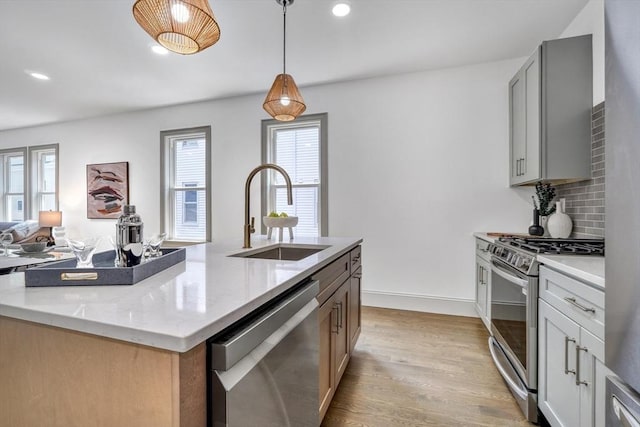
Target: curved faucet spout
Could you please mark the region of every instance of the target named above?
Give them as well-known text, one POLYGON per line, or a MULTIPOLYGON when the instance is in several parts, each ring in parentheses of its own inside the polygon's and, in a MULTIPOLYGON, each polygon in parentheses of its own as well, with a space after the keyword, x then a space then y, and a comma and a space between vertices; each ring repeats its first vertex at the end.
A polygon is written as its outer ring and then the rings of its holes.
POLYGON ((260 165, 251 171, 246 181, 245 188, 245 214, 244 237, 244 244, 243 248, 251 248, 251 233, 255 232, 254 222, 254 218, 250 218, 250 185, 254 176, 261 171, 267 169, 273 169, 281 173, 285 180, 287 188, 288 205, 292 205, 293 203, 291 179, 286 171, 278 165, 268 163, 260 165))

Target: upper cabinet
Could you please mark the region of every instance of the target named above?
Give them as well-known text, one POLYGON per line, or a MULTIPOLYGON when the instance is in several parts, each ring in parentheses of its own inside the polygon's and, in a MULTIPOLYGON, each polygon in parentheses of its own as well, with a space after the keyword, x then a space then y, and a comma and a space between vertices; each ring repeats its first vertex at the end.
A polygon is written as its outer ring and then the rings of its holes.
POLYGON ((592 77, 593 71, 591 34, 577 37, 545 41, 525 63, 509 83, 510 139, 510 186, 531 185, 541 180, 557 184, 585 180, 591 178, 591 141, 592 77))

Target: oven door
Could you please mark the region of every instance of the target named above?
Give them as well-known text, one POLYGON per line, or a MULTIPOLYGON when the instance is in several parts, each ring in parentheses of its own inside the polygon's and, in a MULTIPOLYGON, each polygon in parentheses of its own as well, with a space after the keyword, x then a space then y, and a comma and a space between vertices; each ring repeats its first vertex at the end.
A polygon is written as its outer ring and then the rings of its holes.
POLYGON ((497 258, 492 258, 492 272, 491 281, 492 285, 491 300, 491 331, 527 389, 537 390, 537 314, 538 278, 534 276, 527 276, 519 272, 497 258))

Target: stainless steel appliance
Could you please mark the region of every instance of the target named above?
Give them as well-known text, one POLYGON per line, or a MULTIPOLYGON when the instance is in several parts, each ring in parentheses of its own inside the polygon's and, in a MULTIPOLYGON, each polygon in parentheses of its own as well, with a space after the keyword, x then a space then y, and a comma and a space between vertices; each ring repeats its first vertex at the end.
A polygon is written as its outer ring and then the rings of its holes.
POLYGON ((606 172, 605 217, 605 234, 608 244, 605 262, 605 365, 619 377, 610 381, 621 383, 620 392, 607 394, 608 426, 631 425, 615 415, 614 397, 623 400, 623 395, 628 397, 625 404, 631 412, 640 405, 640 200, 638 193, 640 182, 640 24, 640 2, 624 0, 605 0, 605 36, 606 74, 605 78, 606 120, 605 167, 606 172))
POLYGON ((600 239, 589 240, 583 239, 511 238, 502 238, 490 245, 492 282, 491 303, 491 336, 489 340, 489 348, 495 364, 528 420, 537 423, 537 338, 538 288, 538 264, 536 254, 563 254, 600 255, 604 254, 604 241, 600 239))
POLYGON ((318 426, 319 388, 318 304, 316 298, 319 288, 318 281, 312 281, 295 288, 249 317, 242 320, 209 340, 208 344, 210 371, 208 389, 209 395, 208 422, 210 426, 222 426, 241 427, 250 426, 279 427, 318 426))

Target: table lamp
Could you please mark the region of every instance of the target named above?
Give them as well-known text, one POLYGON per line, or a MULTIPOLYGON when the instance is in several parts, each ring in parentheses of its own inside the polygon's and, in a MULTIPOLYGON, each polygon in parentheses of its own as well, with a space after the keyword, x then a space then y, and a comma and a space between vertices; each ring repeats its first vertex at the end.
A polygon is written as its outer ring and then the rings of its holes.
POLYGON ((52 234, 52 228, 55 227, 61 226, 62 219, 62 215, 61 211, 39 211, 39 223, 40 227, 48 227, 49 229, 48 243, 49 245, 53 244, 54 240, 52 234))

